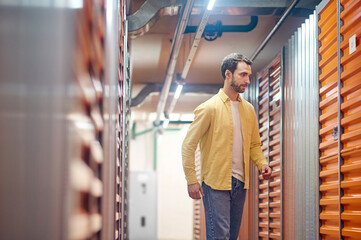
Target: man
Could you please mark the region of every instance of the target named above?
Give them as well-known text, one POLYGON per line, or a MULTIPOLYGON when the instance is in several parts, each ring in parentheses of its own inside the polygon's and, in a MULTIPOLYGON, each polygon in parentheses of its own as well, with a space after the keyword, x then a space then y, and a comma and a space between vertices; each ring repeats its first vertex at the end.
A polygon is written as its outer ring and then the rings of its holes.
POLYGON ((197 107, 194 112, 195 118, 189 129, 182 146, 183 166, 188 186, 189 196, 194 199, 200 199, 202 195, 205 209, 207 239, 238 239, 246 193, 249 186, 249 159, 251 159, 261 172, 264 179, 269 179, 272 171, 262 153, 257 118, 253 106, 240 97, 239 93, 243 93, 250 83, 251 67, 252 62, 240 53, 232 53, 224 58, 221 67, 221 72, 224 79, 224 86, 219 93, 197 107), (194 154, 199 142, 201 153, 201 178, 202 186, 198 183, 195 170, 194 154))

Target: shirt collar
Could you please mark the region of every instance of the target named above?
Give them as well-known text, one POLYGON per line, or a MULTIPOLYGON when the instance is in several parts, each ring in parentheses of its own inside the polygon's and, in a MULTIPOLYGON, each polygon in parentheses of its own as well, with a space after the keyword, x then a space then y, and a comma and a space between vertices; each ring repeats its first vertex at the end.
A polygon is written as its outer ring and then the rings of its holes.
MULTIPOLYGON (((222 90, 224 89, 220 89, 218 93, 218 94, 224 103, 225 102, 229 100, 230 102, 230 99, 227 94, 222 90)), ((237 96, 237 101, 242 102, 242 99, 239 93, 237 96)))

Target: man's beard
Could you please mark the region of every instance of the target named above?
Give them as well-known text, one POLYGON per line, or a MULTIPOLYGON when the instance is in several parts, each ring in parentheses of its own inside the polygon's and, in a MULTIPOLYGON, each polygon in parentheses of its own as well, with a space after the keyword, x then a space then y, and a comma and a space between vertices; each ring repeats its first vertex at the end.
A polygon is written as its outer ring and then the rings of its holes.
POLYGON ((234 80, 234 77, 232 76, 231 82, 230 86, 238 93, 244 93, 242 92, 246 91, 241 88, 245 86, 241 84, 237 86, 234 80))

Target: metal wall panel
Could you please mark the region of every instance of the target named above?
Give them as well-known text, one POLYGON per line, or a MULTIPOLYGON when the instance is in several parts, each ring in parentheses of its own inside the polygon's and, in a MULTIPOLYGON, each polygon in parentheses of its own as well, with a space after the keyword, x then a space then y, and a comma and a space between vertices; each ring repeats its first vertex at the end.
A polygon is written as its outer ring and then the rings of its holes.
POLYGON ((64 49, 75 49, 74 35, 75 31, 75 9, 49 7, 49 0, 42 3, 48 5, 41 8, 24 6, 20 3, 15 7, 0 3, 0 133, 0 193, 0 239, 66 239, 68 230, 67 206, 68 196, 67 187, 69 183, 69 132, 67 115, 68 107, 74 104, 75 92, 75 81, 72 69, 74 61, 72 51, 64 51, 64 49))
POLYGON ((118 115, 117 120, 117 169, 116 173, 117 177, 116 194, 116 206, 115 239, 129 239, 128 230, 129 229, 128 222, 129 215, 128 212, 128 183, 129 161, 129 136, 130 114, 130 78, 129 69, 128 38, 125 1, 122 0, 119 7, 118 20, 120 24, 118 34, 119 44, 117 47, 118 57, 118 83, 116 88, 118 93, 117 110, 118 115))
MULTIPOLYGON (((258 224, 258 215, 259 209, 258 202, 259 198, 258 193, 258 177, 259 173, 258 169, 255 167, 250 169, 250 187, 248 191, 246 200, 247 208, 245 206, 243 213, 242 223, 239 236, 240 239, 254 239, 258 238, 258 233, 259 229, 258 224), (247 220, 247 226, 243 223, 247 220)), ((259 93, 258 82, 256 77, 252 77, 251 82, 248 88, 247 99, 254 107, 256 114, 259 111, 258 98, 259 93)))
POLYGON ((340 18, 343 24, 340 29, 340 33, 342 37, 340 45, 340 52, 342 52, 340 62, 340 78, 342 85, 340 93, 343 101, 340 106, 341 114, 342 119, 340 123, 343 129, 341 137, 342 145, 341 156, 343 161, 340 167, 342 178, 340 183, 342 191, 341 202, 341 207, 342 211, 341 216, 342 225, 341 234, 344 239, 361 239, 361 176, 360 172, 361 168, 361 83, 360 79, 361 75, 361 51, 360 46, 358 46, 361 35, 361 1, 357 0, 342 0, 341 3, 343 10, 340 14, 340 18), (350 45, 349 40, 355 34, 355 51, 350 54, 350 45))
POLYGON ((285 239, 317 239, 318 233, 318 201, 317 197, 318 189, 318 151, 317 147, 318 143, 318 105, 317 59, 315 55, 317 41, 316 34, 316 15, 312 14, 305 22, 295 33, 288 42, 284 48, 284 81, 283 86, 284 92, 283 119, 284 123, 283 128, 283 162, 284 180, 283 189, 284 193, 283 198, 284 205, 283 210, 283 235, 285 239))
POLYGON ((295 180, 294 176, 296 171, 294 166, 295 164, 293 160, 294 148, 294 118, 295 114, 294 105, 294 91, 295 91, 293 74, 294 74, 295 65, 294 56, 295 36, 292 36, 287 45, 284 49, 285 55, 285 61, 284 88, 284 99, 287 99, 287 102, 285 102, 283 115, 284 119, 284 136, 288 136, 287 141, 284 141, 284 153, 283 151, 285 161, 284 162, 284 186, 283 190, 284 192, 283 196, 285 200, 284 203, 284 239, 290 239, 294 238, 295 231, 294 227, 295 211, 294 213, 295 205, 294 199, 295 195, 295 180), (288 63, 291 66, 287 67, 288 63))

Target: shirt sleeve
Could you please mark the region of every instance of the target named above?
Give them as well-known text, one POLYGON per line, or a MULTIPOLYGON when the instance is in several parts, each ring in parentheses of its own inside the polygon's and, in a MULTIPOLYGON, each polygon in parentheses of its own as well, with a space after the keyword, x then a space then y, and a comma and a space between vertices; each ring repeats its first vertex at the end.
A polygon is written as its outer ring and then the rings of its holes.
POLYGON ((253 114, 254 118, 253 125, 252 136, 250 148, 250 157, 259 170, 260 172, 263 165, 268 165, 261 148, 261 144, 259 132, 258 124, 256 115, 254 111, 254 109, 252 109, 253 114))
POLYGON ((200 140, 209 128, 211 122, 211 118, 210 111, 204 104, 202 104, 194 110, 194 121, 190 126, 187 133, 182 145, 182 157, 183 167, 186 179, 188 185, 193 184, 198 182, 195 169, 195 153, 198 144, 200 140))

